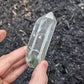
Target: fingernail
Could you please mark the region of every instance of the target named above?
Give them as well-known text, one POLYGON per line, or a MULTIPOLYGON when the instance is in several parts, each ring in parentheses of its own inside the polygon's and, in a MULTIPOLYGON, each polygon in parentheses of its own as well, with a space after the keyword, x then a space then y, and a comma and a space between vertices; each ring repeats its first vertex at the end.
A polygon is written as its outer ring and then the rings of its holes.
POLYGON ((48 62, 45 60, 44 59, 41 63, 44 67, 48 67, 48 62))
POLYGON ((48 62, 45 60, 43 60, 40 64, 39 63, 35 69, 36 70, 37 70, 44 67, 44 69, 45 67, 47 71, 48 66, 48 62))
POLYGON ((27 48, 27 46, 23 46, 22 48, 24 51, 25 52, 27 48))

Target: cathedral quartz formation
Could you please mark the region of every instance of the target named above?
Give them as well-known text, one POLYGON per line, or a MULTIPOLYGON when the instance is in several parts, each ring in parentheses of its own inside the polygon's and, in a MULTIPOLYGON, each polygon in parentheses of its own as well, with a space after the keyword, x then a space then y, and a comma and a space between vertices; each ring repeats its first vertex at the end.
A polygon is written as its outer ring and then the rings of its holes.
POLYGON ((55 17, 53 13, 51 12, 49 12, 49 13, 41 17, 37 20, 35 24, 29 40, 28 45, 26 52, 26 61, 29 66, 29 67, 34 68, 43 60, 44 60, 48 49, 49 45, 55 29, 57 22, 55 17))

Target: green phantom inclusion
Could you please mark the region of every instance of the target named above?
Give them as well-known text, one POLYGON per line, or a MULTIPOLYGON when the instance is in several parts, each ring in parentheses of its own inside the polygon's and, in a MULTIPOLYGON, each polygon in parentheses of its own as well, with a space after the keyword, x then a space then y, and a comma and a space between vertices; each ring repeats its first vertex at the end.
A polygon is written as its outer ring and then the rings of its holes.
POLYGON ((29 66, 29 67, 34 68, 43 60, 44 60, 48 49, 49 45, 55 29, 57 22, 55 17, 53 13, 51 12, 49 12, 49 13, 41 17, 37 20, 35 24, 29 40, 28 45, 26 52, 26 61, 29 66))

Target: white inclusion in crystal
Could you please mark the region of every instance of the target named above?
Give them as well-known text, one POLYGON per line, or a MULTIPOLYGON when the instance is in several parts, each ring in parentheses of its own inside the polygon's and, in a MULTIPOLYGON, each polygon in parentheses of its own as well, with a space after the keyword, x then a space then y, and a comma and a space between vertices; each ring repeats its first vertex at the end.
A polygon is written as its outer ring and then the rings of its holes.
POLYGON ((26 61, 29 66, 30 67, 35 68, 41 61, 45 59, 46 54, 50 43, 52 37, 57 23, 56 19, 53 13, 51 12, 49 12, 49 13, 41 17, 37 20, 35 24, 31 35, 29 40, 27 49, 26 54, 26 61), (31 45, 31 49, 30 47, 31 45))
POLYGON ((38 38, 41 39, 41 35, 39 35, 38 38))

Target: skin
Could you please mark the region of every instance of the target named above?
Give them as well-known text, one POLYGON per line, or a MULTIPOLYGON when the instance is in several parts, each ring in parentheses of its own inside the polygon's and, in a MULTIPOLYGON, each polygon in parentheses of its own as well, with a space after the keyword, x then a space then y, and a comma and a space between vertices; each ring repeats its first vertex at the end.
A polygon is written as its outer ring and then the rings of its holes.
MULTIPOLYGON (((25 54, 26 46, 22 47, 18 49, 17 49, 10 53, 6 55, 1 56, 0 59, 0 84, 9 84, 13 82, 27 69, 28 69, 29 66, 26 64, 25 58, 25 54)), ((48 82, 48 78, 46 73, 47 71, 48 66, 48 62, 45 60, 41 62, 35 69, 32 74, 31 79, 29 83, 30 84, 47 84, 48 82)), ((7 32, 4 30, 0 30, 0 42, 2 42, 6 36, 7 32)))

